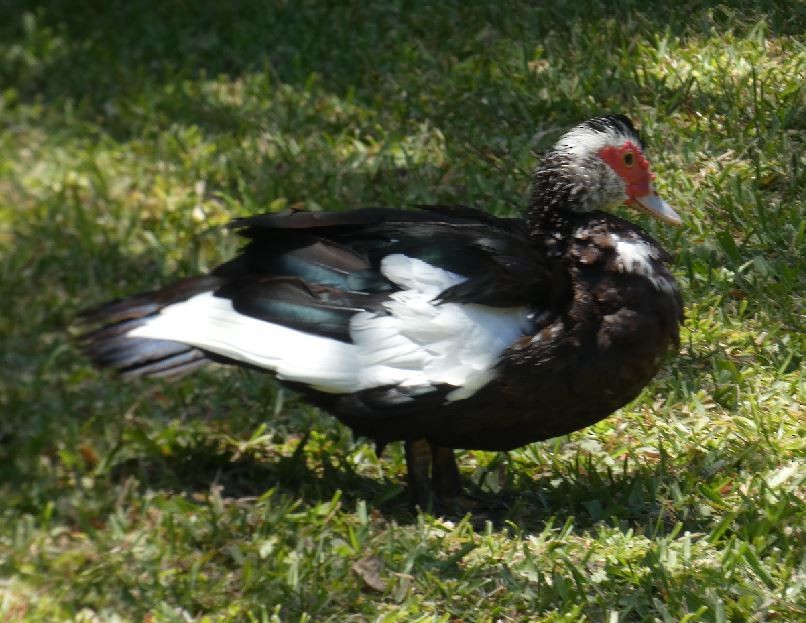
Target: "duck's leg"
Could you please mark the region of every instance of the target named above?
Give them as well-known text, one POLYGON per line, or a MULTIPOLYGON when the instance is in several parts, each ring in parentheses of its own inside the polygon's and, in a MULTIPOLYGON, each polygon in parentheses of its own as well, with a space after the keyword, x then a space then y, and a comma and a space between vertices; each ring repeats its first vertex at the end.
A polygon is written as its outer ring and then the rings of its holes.
POLYGON ((442 502, 447 503, 462 496, 462 489, 459 471, 456 462, 453 449, 437 446, 431 443, 430 447, 432 459, 432 481, 434 492, 438 499, 442 502))
POLYGON ((462 515, 469 512, 481 517, 488 516, 492 513, 506 509, 506 505, 496 499, 485 499, 464 492, 453 449, 438 446, 431 444, 432 462, 432 480, 434 492, 439 508, 445 513, 462 515))
POLYGON ((452 449, 437 446, 423 439, 405 442, 410 500, 413 507, 419 507, 422 511, 452 510, 456 500, 462 497, 460 477, 452 449))
POLYGON ((410 500, 412 507, 427 511, 431 509, 433 502, 433 493, 431 483, 430 472, 432 460, 432 453, 430 443, 423 439, 411 441, 406 441, 405 446, 410 500))
POLYGON ((452 449, 434 445, 423 439, 405 442, 405 446, 408 474, 409 493, 412 507, 425 511, 460 516, 468 512, 484 514, 505 509, 499 501, 489 501, 464 493, 462 489, 460 475, 452 449))

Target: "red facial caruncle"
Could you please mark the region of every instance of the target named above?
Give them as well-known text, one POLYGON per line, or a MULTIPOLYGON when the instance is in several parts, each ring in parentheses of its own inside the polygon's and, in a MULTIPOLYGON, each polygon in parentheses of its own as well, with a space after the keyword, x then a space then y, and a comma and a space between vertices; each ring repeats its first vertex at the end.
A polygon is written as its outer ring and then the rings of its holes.
POLYGON ((665 202, 658 195, 654 189, 652 183, 654 176, 650 171, 648 161, 640 148, 628 140, 618 146, 609 145, 601 148, 598 152, 599 157, 625 182, 625 193, 628 197, 626 204, 638 207, 665 222, 674 225, 680 225, 683 219, 665 202))
POLYGON ((599 150, 599 156, 626 182, 626 193, 629 198, 628 203, 634 201, 636 197, 642 197, 650 194, 652 181, 654 176, 649 169, 649 163, 639 147, 629 140, 618 147, 606 146, 599 150))

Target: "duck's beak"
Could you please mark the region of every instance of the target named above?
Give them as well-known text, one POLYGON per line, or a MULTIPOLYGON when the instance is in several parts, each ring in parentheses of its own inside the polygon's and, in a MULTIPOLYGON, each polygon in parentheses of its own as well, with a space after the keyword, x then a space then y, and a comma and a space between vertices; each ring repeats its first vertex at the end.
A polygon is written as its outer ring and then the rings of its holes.
POLYGON ((633 203, 641 208, 653 216, 666 223, 677 226, 682 225, 682 219, 670 205, 660 198, 655 190, 650 185, 649 190, 651 191, 647 195, 630 197, 629 203, 633 203))

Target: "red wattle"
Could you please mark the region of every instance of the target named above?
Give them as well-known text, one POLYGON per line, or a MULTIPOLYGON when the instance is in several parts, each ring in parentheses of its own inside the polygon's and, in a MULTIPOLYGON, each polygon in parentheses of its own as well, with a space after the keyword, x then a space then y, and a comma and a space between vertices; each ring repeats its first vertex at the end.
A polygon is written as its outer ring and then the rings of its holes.
POLYGON ((639 197, 647 195, 651 192, 651 182, 654 176, 649 170, 649 163, 638 146, 630 141, 627 141, 619 147, 607 146, 599 150, 599 155, 624 181, 626 185, 626 192, 629 197, 639 197), (632 165, 626 164, 624 160, 627 153, 632 154, 634 160, 632 165))

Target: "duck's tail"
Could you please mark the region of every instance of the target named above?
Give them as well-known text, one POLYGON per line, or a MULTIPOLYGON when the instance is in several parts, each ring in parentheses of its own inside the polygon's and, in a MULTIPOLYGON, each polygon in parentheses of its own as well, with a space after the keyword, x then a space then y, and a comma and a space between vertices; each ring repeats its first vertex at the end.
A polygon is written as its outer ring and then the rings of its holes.
POLYGON ((221 285, 221 280, 213 276, 203 276, 183 280, 158 290, 112 301, 81 313, 82 320, 89 329, 80 338, 82 348, 95 365, 116 370, 125 378, 154 377, 168 378, 181 376, 198 368, 213 360, 209 353, 183 343, 166 340, 130 336, 130 332, 142 326, 159 315, 164 308, 184 301, 196 295, 214 290, 221 285))

